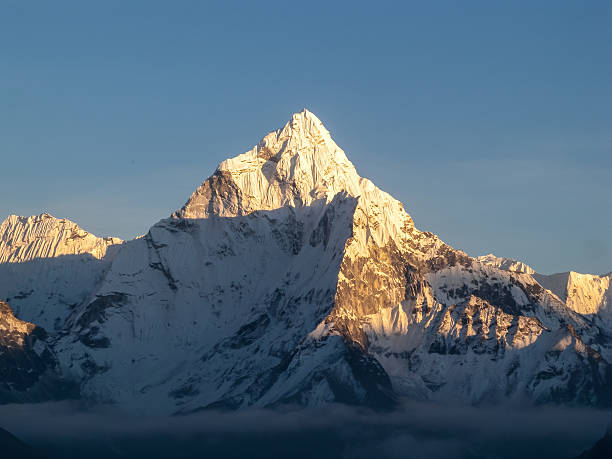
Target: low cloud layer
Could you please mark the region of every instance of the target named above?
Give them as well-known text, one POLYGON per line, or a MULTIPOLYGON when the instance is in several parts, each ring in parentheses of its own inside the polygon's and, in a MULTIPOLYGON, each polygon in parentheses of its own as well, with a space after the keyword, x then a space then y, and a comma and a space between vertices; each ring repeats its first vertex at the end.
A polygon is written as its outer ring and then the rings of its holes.
POLYGON ((132 415, 110 407, 89 408, 77 403, 56 403, 0 406, 0 425, 26 442, 53 457, 99 457, 112 458, 135 457, 284 457, 401 458, 514 458, 573 458, 601 437, 612 418, 612 411, 550 407, 529 408, 511 407, 478 407, 452 406, 433 403, 406 403, 396 411, 382 413, 360 408, 335 405, 316 409, 247 410, 239 412, 204 412, 187 416, 161 417, 132 415))

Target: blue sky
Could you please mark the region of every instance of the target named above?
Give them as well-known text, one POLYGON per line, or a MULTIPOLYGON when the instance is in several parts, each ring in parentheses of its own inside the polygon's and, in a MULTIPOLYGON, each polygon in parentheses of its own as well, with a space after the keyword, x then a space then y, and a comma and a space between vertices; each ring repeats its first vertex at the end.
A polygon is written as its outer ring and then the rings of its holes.
POLYGON ((71 219, 98 235, 115 235, 127 239, 146 232, 152 224, 179 208, 222 159, 247 151, 266 133, 282 126, 292 113, 307 107, 321 119, 361 173, 403 202, 419 227, 439 234, 446 242, 473 255, 489 253, 521 259, 543 273, 571 270, 600 273, 612 271, 612 1, 416 2, 217 2, 181 1, 29 2, 4 0, 0 5, 0 219, 11 213, 30 215, 45 211, 71 219))

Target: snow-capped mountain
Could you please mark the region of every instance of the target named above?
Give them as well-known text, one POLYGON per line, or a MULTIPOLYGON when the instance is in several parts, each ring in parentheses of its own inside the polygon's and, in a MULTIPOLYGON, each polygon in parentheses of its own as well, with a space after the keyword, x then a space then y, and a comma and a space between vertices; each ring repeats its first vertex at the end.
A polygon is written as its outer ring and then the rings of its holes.
POLYGON ((525 263, 506 258, 499 258, 490 253, 489 255, 477 257, 476 260, 487 265, 510 271, 532 274, 534 278, 543 287, 555 295, 569 308, 585 317, 593 320, 610 322, 612 318, 612 292, 611 288, 612 272, 604 275, 583 274, 572 271, 548 275, 537 273, 525 263))
POLYGON ((546 276, 538 274, 534 276, 542 286, 550 290, 569 306, 568 307, 577 312, 584 315, 607 317, 612 307, 612 294, 611 285, 612 273, 604 275, 583 274, 571 271, 570 272, 555 274, 546 276))
POLYGON ((83 302, 94 290, 110 263, 112 255, 122 241, 117 238, 99 238, 84 230, 75 223, 65 219, 57 219, 47 213, 27 218, 11 215, 0 225, 0 297, 5 299, 21 319, 34 323, 50 332, 62 330, 66 319, 72 309, 83 302))
MULTIPOLYGON (((526 264, 487 257, 474 259, 444 243, 435 234, 419 231, 400 203, 359 174, 319 120, 306 110, 294 115, 284 127, 265 136, 253 150, 223 162, 176 213, 154 225, 144 237, 126 242, 91 239, 70 254, 83 266, 79 269, 65 263, 77 262, 42 248, 36 266, 25 261, 23 275, 11 277, 11 295, 0 269, 0 297, 10 297, 19 316, 52 329, 51 340, 62 377, 79 383, 82 397, 115 402, 131 408, 171 413, 221 407, 270 406, 285 403, 316 405, 333 401, 381 406, 393 402, 397 396, 478 403, 506 400, 600 404, 610 401, 610 338, 606 328, 550 289, 543 288, 526 264), (36 294, 37 273, 52 273, 41 276, 42 294, 34 301, 22 302, 36 294)), ((2 253, 31 253, 35 249, 14 249, 14 238, 3 237, 2 253)), ((15 216, 3 225, 3 234, 20 233, 15 216)))

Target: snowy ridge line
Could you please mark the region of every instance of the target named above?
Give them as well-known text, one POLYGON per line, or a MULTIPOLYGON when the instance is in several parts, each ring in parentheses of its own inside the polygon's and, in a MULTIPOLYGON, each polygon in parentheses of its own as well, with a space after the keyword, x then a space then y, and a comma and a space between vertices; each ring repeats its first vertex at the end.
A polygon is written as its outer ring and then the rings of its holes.
POLYGON ((607 321, 611 319, 612 293, 611 287, 612 273, 602 275, 588 274, 583 274, 572 271, 547 275, 537 273, 527 265, 521 262, 506 258, 499 258, 490 253, 489 255, 477 257, 476 260, 486 265, 496 267, 500 269, 531 274, 536 281, 553 294, 569 308, 578 313, 585 315, 598 315, 607 321))
POLYGON ((75 255, 88 253, 95 258, 99 259, 104 257, 109 246, 122 243, 121 239, 112 237, 100 238, 82 229, 75 223, 65 219, 58 219, 46 213, 35 216, 25 217, 10 215, 0 226, 0 263, 10 262, 15 263, 30 261, 37 258, 49 258, 64 255, 75 255))

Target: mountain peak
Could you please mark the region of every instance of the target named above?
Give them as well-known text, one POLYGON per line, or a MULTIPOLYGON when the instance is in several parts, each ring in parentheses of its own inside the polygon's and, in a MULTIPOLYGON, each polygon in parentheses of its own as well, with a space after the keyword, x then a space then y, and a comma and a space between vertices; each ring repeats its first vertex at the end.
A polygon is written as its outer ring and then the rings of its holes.
POLYGON ((0 224, 0 263, 8 262, 15 263, 29 261, 39 258, 49 258, 64 255, 73 255, 85 253, 89 253, 96 258, 102 258, 109 246, 123 243, 120 239, 111 237, 107 238, 100 238, 88 232, 70 220, 57 218, 45 212, 40 214, 27 217, 14 215, 9 215, 5 221, 0 224))
POLYGON ((324 166, 326 170, 330 167, 344 167, 355 170, 353 166, 344 153, 333 140, 329 132, 318 118, 310 111, 305 109, 292 115, 283 128, 271 132, 261 139, 259 143, 251 150, 241 155, 223 161, 218 167, 218 171, 241 171, 255 167, 259 167, 268 161, 279 164, 284 159, 289 160, 297 155, 302 162, 309 162, 316 166, 324 166))
POLYGON ((290 129, 294 135, 305 135, 313 137, 318 137, 324 135, 329 136, 329 132, 317 116, 313 113, 304 108, 301 112, 294 113, 283 129, 283 130, 290 129))
POLYGON ((202 218, 212 214, 224 216, 242 215, 257 210, 272 210, 286 205, 297 207, 319 200, 330 201, 337 193, 344 192, 354 197, 362 195, 362 180, 343 151, 334 141, 322 122, 311 112, 305 109, 300 112, 293 114, 283 127, 266 135, 257 145, 247 152, 222 162, 214 174, 199 187, 186 204, 175 216, 187 218, 202 218))
POLYGON ((328 204, 338 195, 357 199, 360 210, 356 215, 356 231, 363 231, 367 240, 373 238, 381 244, 385 244, 389 238, 402 233, 406 227, 414 226, 411 218, 405 211, 401 203, 377 187, 369 180, 360 176, 341 148, 335 143, 329 132, 314 114, 305 109, 301 112, 293 114, 284 127, 268 134, 250 151, 222 162, 212 176, 196 189, 182 209, 173 214, 173 218, 202 219, 210 216, 231 217, 242 216, 258 211, 270 211, 284 207, 301 208, 328 204), (381 219, 375 228, 370 228, 365 220, 359 220, 364 215, 381 219))

